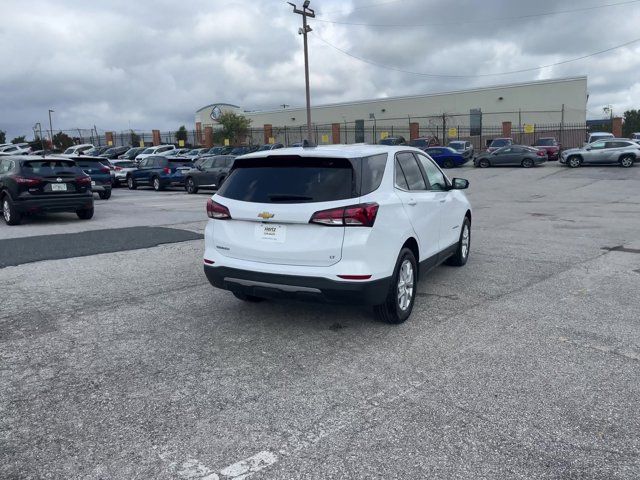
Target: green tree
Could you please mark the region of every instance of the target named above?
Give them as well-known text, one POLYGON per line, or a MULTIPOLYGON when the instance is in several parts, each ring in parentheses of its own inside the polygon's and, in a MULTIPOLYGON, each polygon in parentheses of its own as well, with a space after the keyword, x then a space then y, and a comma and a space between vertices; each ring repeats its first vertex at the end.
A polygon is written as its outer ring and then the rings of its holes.
POLYGON ((138 135, 132 130, 131 133, 131 146, 134 147, 138 147, 140 144, 140 136, 138 135))
POLYGON ((0 130, 0 144, 6 143, 6 132, 4 131, 0 130))
POLYGON ((55 147, 61 150, 65 150, 74 144, 73 139, 66 134, 62 132, 57 132, 53 137, 53 142, 55 147))
POLYGON ((224 138, 229 138, 232 144, 244 143, 252 120, 229 111, 223 112, 219 118, 218 122, 222 125, 223 129, 224 138))
POLYGON ((623 129, 623 135, 626 137, 630 137, 631 134, 635 132, 640 132, 640 110, 633 109, 635 110, 629 110, 624 112, 623 116, 624 120, 623 129))
POLYGON ((182 125, 175 134, 176 141, 179 143, 180 141, 181 140, 185 142, 186 145, 188 137, 188 132, 185 126, 183 125, 182 125))
POLYGON ((12 142, 10 143, 16 144, 21 143, 25 143, 26 141, 26 136, 18 136, 20 137, 16 137, 10 141, 12 142))

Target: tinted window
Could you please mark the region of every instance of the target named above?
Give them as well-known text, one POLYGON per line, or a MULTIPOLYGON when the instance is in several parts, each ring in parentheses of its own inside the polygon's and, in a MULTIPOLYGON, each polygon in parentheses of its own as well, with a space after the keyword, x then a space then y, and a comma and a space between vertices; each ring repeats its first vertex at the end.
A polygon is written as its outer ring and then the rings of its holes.
POLYGON ((133 168, 136 166, 134 162, 130 162, 126 161, 125 162, 121 161, 117 161, 115 165, 121 168, 133 168))
POLYGON ((405 190, 409 190, 409 187, 401 167, 397 159, 396 158, 395 165, 395 185, 400 188, 405 190))
POLYGON ((491 147, 502 147, 510 144, 511 143, 510 140, 506 139, 495 139, 497 140, 493 140, 491 144, 491 147))
POLYGON ((557 144, 556 143, 555 139, 551 138, 542 138, 535 142, 536 147, 537 146, 554 146, 557 144))
POLYGON ((387 154, 382 154, 363 158, 360 163, 361 167, 360 176, 361 181, 360 190, 360 195, 366 195, 378 189, 381 183, 386 166, 387 154))
POLYGON ((428 153, 431 155, 440 155, 443 153, 442 150, 438 149, 428 149, 427 152, 428 153))
POLYGON ((593 143, 589 146, 593 149, 604 149, 605 147, 606 142, 604 141, 598 141, 593 143))
POLYGON ((105 166, 103 163, 97 160, 79 159, 76 160, 77 165, 83 168, 100 168, 105 166))
POLYGON ((228 158, 226 161, 226 167, 230 168, 232 167, 234 162, 234 158, 228 158))
POLYGON ((6 173, 12 170, 12 163, 14 162, 7 160, 1 160, 0 158, 0 174, 6 173))
POLYGON ((623 148, 631 146, 632 145, 628 142, 620 141, 612 141, 614 142, 609 141, 611 142, 606 142, 606 147, 604 148, 623 148))
POLYGON ((463 142, 450 142, 448 146, 456 150, 464 150, 465 146, 465 143, 463 142))
POLYGON ((355 173, 351 162, 347 159, 332 159, 290 156, 292 157, 273 157, 236 160, 235 168, 218 192, 220 196, 242 201, 262 203, 299 203, 322 202, 352 198, 359 196, 355 184, 355 173))
POLYGON ((200 163, 200 165, 203 169, 207 169, 211 168, 213 163, 213 159, 209 158, 210 159, 206 159, 200 163))
POLYGON ((416 139, 410 142, 412 146, 424 147, 428 146, 428 144, 427 140, 423 139, 416 139))
POLYGON ((226 160, 223 158, 216 158, 213 162, 213 166, 217 168, 227 167, 226 166, 226 160))
POLYGON ((398 163, 403 171, 409 190, 427 190, 426 184, 419 167, 417 161, 412 153, 399 153, 397 156, 398 163))
POLYGON ((419 159, 426 174, 431 190, 438 190, 442 191, 447 189, 447 183, 444 175, 439 169, 431 160, 426 157, 422 155, 417 155, 418 159, 419 159))
POLYGON ((66 173, 71 173, 76 174, 78 173, 75 162, 71 161, 57 160, 51 160, 47 161, 35 161, 25 162, 22 164, 22 168, 25 173, 28 173, 45 176, 56 175, 66 173))

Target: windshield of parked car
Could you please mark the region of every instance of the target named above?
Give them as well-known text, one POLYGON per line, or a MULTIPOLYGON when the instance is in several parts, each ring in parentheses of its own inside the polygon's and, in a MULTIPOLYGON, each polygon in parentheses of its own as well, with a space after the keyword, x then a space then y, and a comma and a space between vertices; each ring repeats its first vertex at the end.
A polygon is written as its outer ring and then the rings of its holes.
POLYGON ((538 139, 535 143, 535 146, 554 146, 557 144, 556 143, 555 139, 551 138, 540 138, 542 139, 538 139))
POLYGON ((491 146, 492 147, 494 148, 498 148, 506 146, 510 144, 510 140, 506 139, 496 139, 492 141, 491 146))
POLYGON ((353 198, 370 193, 380 186, 387 159, 387 153, 370 157, 350 159, 338 158, 322 158, 291 156, 278 156, 250 159, 236 159, 231 174, 217 193, 223 197, 249 202, 262 203, 308 203, 332 201, 353 198))
POLYGON ((152 148, 148 148, 141 153, 143 154, 150 154, 154 153, 155 150, 152 148))
POLYGON ((450 142, 449 145, 449 147, 458 151, 466 149, 465 148, 465 142, 450 142))
POLYGON ((266 145, 264 145, 259 148, 258 151, 265 151, 270 150, 272 149, 272 145, 268 144, 266 145))
POLYGON ((33 161, 25 162, 22 164, 24 172, 43 176, 58 175, 66 173, 78 174, 78 172, 75 161, 55 160, 56 161, 51 160, 47 161, 33 161))

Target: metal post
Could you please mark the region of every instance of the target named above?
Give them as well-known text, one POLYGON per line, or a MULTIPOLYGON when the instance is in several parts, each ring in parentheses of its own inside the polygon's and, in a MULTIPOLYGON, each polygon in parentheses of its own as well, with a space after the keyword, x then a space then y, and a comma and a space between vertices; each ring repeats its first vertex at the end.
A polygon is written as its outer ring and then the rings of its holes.
POLYGON ((311 120, 310 94, 309 75, 308 46, 308 33, 312 31, 311 27, 307 23, 307 17, 315 18, 315 14, 314 10, 309 8, 310 0, 305 0, 303 4, 302 10, 298 9, 295 4, 288 2, 293 8, 294 13, 301 15, 303 19, 303 27, 299 30, 299 34, 303 35, 304 52, 305 72, 306 102, 307 124, 307 139, 309 143, 313 143, 311 128, 312 123, 311 120))
POLYGON ((522 128, 521 113, 521 109, 519 109, 519 143, 522 144, 522 128))
POLYGON ((565 110, 565 104, 562 104, 561 116, 560 133, 560 142, 559 142, 562 147, 563 144, 563 138, 565 110))
POLYGON ((55 111, 51 109, 49 109, 48 112, 49 116, 50 132, 50 140, 53 146, 53 137, 52 120, 51 113, 54 113, 55 111))

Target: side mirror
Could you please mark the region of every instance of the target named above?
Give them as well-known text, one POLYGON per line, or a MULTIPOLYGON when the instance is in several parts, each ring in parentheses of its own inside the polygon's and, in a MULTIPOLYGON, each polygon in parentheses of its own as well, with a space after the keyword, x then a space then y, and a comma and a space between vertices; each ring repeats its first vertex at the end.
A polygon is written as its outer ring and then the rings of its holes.
POLYGON ((459 178, 454 178, 452 181, 452 189, 463 190, 468 188, 469 186, 469 181, 465 179, 459 178))

